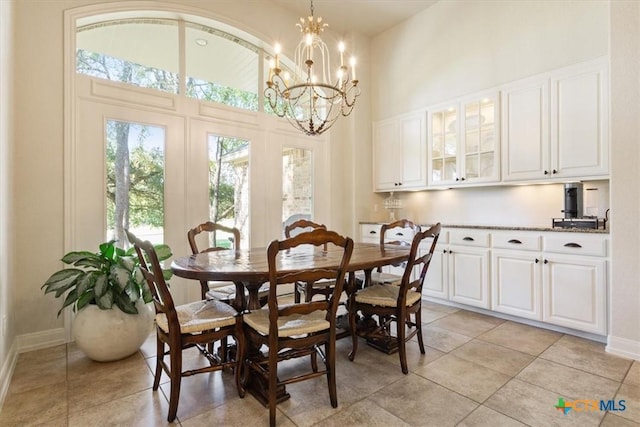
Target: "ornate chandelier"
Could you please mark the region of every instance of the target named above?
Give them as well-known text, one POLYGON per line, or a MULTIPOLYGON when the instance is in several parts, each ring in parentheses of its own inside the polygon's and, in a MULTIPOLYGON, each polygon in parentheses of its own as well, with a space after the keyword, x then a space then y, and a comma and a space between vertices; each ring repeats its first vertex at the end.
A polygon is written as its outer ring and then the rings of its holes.
POLYGON ((304 36, 295 51, 295 70, 288 71, 281 68, 280 58, 281 48, 277 43, 274 48, 275 56, 271 61, 265 96, 272 110, 280 117, 286 117, 292 125, 308 135, 319 135, 328 130, 340 115, 348 116, 354 108, 356 98, 360 95, 355 70, 356 61, 353 56, 350 60, 350 69, 344 63, 345 46, 343 42, 339 42, 340 65, 332 76, 328 48, 319 35, 329 25, 322 22, 322 17, 314 18, 313 0, 311 0, 310 15, 307 19, 301 18, 297 25, 304 36))

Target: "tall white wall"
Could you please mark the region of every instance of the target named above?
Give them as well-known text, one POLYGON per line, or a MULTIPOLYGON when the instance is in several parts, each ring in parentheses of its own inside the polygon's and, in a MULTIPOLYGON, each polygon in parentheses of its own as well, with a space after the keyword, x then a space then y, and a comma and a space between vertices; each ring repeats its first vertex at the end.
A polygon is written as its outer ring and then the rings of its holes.
POLYGON ((608 50, 608 2, 603 0, 585 1, 503 1, 448 0, 439 2, 405 22, 372 39, 372 109, 373 121, 424 107, 531 75, 607 54, 608 50))
MULTIPOLYGON (((372 61, 371 79, 373 121, 426 107, 494 87, 526 77, 608 54, 609 1, 461 1, 441 1, 405 22, 374 38, 371 43, 372 61)), ((421 221, 439 220, 444 223, 483 224, 488 225, 507 224, 529 226, 549 225, 552 217, 562 216, 562 189, 558 184, 528 187, 491 187, 410 193, 402 195, 405 209, 399 213, 421 221)), ((388 214, 380 207, 385 194, 372 201, 362 220, 376 220, 388 214)), ((598 186, 607 197, 600 205, 601 215, 609 207, 607 182, 598 186)))
POLYGON ((12 346, 15 335, 14 313, 16 309, 13 303, 14 256, 13 245, 14 240, 13 195, 12 175, 13 165, 14 121, 15 113, 12 103, 14 70, 12 58, 14 54, 13 19, 15 8, 15 1, 0 1, 0 255, 0 311, 0 406, 8 387, 8 382, 11 372, 11 353, 16 351, 12 346), (3 318, 6 322, 6 330, 2 330, 3 318))
POLYGON ((613 218, 612 223, 612 266, 610 290, 611 297, 609 350, 622 354, 631 354, 640 355, 640 224, 637 219, 640 214, 640 192, 638 184, 640 175, 640 3, 636 1, 612 1, 611 6, 611 128, 612 151, 611 198, 613 218))

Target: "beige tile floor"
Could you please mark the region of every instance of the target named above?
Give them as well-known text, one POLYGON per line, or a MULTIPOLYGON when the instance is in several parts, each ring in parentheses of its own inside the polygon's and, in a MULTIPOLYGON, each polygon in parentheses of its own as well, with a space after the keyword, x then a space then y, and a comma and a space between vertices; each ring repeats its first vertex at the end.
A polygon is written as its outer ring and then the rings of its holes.
MULTIPOLYGON (((355 361, 349 362, 350 338, 338 342, 338 409, 330 407, 326 382, 323 378, 287 386, 292 398, 278 405, 277 425, 288 426, 544 426, 640 426, 640 363, 605 353, 603 344, 449 307, 424 303, 423 314, 426 355, 419 354, 417 342, 411 342, 408 349, 410 374, 402 375, 397 355, 385 355, 361 343, 355 361), (566 416, 554 407, 560 397, 569 400, 583 399, 626 400, 625 411, 569 412, 566 416)), ((90 361, 72 344, 21 354, 0 416, 0 426, 166 426, 169 384, 166 376, 157 392, 151 390, 155 357, 155 337, 151 336, 138 353, 119 362, 101 363, 90 361)), ((268 411, 251 396, 239 399, 230 373, 217 372, 183 379, 176 426, 251 426, 268 424, 268 411)), ((201 362, 202 357, 196 352, 190 352, 185 363, 201 362)))

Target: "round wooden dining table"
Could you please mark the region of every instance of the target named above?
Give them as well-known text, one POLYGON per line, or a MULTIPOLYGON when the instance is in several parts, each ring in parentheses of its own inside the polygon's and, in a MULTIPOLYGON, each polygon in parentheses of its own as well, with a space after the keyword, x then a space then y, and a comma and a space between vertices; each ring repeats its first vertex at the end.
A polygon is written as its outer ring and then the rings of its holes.
MULTIPOLYGON (((202 281, 228 281, 236 284, 237 308, 251 310, 260 308, 258 293, 261 286, 268 281, 267 248, 250 248, 252 249, 227 250, 208 252, 176 258, 170 266, 175 276, 202 281), (245 288, 248 292, 248 300, 244 300, 245 288)), ((409 258, 409 246, 383 245, 368 243, 355 243, 348 269, 350 278, 346 291, 350 291, 349 287, 353 285, 353 273, 360 270, 367 271, 387 265, 398 265, 409 258)), ((283 274, 298 270, 328 267, 337 267, 340 263, 343 249, 330 247, 325 250, 321 247, 301 246, 277 257, 278 271, 283 274)))
MULTIPOLYGON (((253 249, 224 250, 195 254, 174 259, 170 267, 176 276, 203 281, 224 281, 233 282, 236 286, 236 299, 233 304, 237 310, 250 310, 261 309, 259 290, 263 284, 269 281, 268 275, 267 248, 251 248, 253 249), (245 288, 249 298, 245 298, 245 288)), ((398 265, 409 258, 409 246, 383 245, 368 243, 355 243, 348 268, 349 278, 344 289, 349 294, 356 288, 354 272, 364 270, 366 278, 373 269, 387 265, 398 265)), ((279 273, 284 274, 300 270, 327 267, 339 267, 343 253, 343 248, 327 248, 304 245, 279 254, 276 260, 279 273)), ((257 376, 251 376, 246 390, 265 406, 268 401, 268 385, 257 376)), ((278 403, 291 397, 283 385, 276 390, 278 403)), ((350 332, 346 331, 340 336, 349 336, 350 332)), ((248 352, 260 350, 248 348, 248 352)))

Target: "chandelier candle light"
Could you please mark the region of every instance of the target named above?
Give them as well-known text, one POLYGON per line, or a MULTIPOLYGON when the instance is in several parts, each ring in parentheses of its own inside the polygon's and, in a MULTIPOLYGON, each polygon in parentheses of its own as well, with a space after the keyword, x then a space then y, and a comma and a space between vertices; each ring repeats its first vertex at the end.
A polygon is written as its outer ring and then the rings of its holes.
POLYGON ((308 135, 320 135, 331 127, 340 115, 348 116, 354 108, 356 99, 360 94, 355 66, 357 62, 353 56, 349 61, 350 70, 344 63, 345 47, 343 42, 339 42, 340 64, 332 83, 332 76, 328 48, 319 35, 329 25, 322 22, 322 17, 314 18, 313 0, 311 2, 311 14, 307 19, 301 18, 297 25, 304 36, 295 51, 295 68, 292 74, 282 70, 280 61, 281 47, 278 43, 274 47, 274 58, 270 62, 269 76, 265 96, 276 115, 287 118, 292 125, 308 135))

